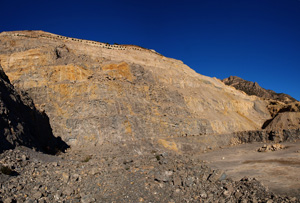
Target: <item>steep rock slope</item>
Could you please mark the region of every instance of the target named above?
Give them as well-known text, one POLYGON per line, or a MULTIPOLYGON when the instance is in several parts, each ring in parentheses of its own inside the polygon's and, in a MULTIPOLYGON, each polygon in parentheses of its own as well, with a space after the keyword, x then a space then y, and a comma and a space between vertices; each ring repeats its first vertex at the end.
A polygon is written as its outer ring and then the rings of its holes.
POLYGON ((89 144, 98 145, 104 142, 114 142, 154 137, 160 138, 195 135, 201 135, 229 133, 236 131, 260 129, 265 120, 270 119, 270 115, 266 107, 267 103, 255 97, 251 97, 223 84, 221 81, 198 74, 180 61, 164 57, 154 51, 131 45, 112 45, 96 42, 65 37, 40 31, 21 31, 17 32, 4 32, 0 34, 0 62, 13 84, 22 90, 26 90, 33 99, 38 109, 44 111, 49 116, 54 135, 62 137, 68 144, 79 146, 89 144))
POLYGON ((272 119, 268 121, 265 125, 266 125, 265 129, 268 130, 273 130, 292 129, 299 129, 300 127, 300 112, 285 112, 283 113, 279 113, 272 119))
POLYGON ((289 95, 282 93, 277 93, 271 90, 267 90, 259 86, 258 83, 244 80, 244 79, 234 76, 230 76, 222 81, 227 85, 232 86, 239 90, 243 91, 249 95, 255 95, 267 101, 268 103, 267 107, 272 117, 272 119, 266 121, 262 127, 263 129, 270 130, 295 129, 300 128, 300 121, 299 123, 300 116, 299 111, 300 113, 300 102, 295 99, 289 95))
POLYGON ((254 82, 248 81, 236 76, 231 76, 222 80, 226 85, 227 85, 235 87, 236 89, 244 91, 246 94, 251 95, 255 95, 259 97, 261 97, 265 99, 270 99, 288 103, 289 102, 293 102, 298 101, 289 95, 282 93, 277 93, 272 90, 267 90, 263 88, 256 82, 254 82))
POLYGON ((25 92, 21 92, 22 95, 20 96, 12 85, 0 66, 0 153, 4 150, 10 149, 20 145, 23 145, 29 147, 33 147, 39 150, 50 153, 55 153, 59 150, 63 150, 66 146, 59 138, 55 138, 52 133, 48 118, 45 114, 40 112, 36 110, 32 101, 25 92))
POLYGON ((300 112, 300 102, 295 99, 289 95, 282 93, 277 93, 271 90, 267 90, 261 87, 258 83, 245 80, 236 76, 231 76, 222 80, 225 84, 229 86, 233 86, 235 88, 244 92, 249 95, 254 95, 260 97, 268 102, 267 108, 268 108, 270 113, 272 117, 276 116, 278 113, 287 112, 300 112))

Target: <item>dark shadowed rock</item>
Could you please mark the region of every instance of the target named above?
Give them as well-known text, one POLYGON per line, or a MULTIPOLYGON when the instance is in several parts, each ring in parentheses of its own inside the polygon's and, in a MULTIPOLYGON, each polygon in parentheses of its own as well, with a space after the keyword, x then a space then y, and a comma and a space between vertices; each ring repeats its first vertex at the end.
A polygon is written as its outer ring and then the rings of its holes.
POLYGON ((55 153, 60 150, 64 150, 67 146, 60 138, 56 138, 53 136, 51 127, 49 124, 49 120, 46 114, 39 112, 35 107, 32 101, 25 92, 18 93, 10 82, 0 66, 0 151, 1 151, 13 148, 19 145, 23 145, 28 147, 35 148, 42 151, 50 153, 55 153))

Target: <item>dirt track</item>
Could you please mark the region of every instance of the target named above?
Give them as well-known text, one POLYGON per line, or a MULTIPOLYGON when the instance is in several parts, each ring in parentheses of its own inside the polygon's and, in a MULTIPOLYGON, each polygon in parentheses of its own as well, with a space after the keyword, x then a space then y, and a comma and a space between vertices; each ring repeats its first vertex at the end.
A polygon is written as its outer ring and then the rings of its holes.
POLYGON ((288 195, 300 197, 300 141, 292 143, 288 142, 280 143, 288 148, 272 152, 257 152, 257 149, 263 146, 265 144, 260 143, 239 145, 239 146, 225 148, 216 150, 201 154, 200 157, 207 162, 207 164, 213 168, 223 169, 227 174, 235 180, 239 180, 245 176, 255 178, 260 181, 272 191, 278 194, 288 194, 288 195))

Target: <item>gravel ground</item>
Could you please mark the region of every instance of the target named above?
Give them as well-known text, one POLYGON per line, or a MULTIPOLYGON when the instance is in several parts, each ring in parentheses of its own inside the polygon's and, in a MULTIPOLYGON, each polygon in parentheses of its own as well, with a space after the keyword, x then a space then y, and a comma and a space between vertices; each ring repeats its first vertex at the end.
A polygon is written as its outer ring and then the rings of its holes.
POLYGON ((270 144, 262 143, 245 144, 232 147, 224 147, 221 149, 214 150, 208 153, 199 154, 200 159, 204 160, 210 167, 223 170, 231 177, 235 180, 239 180, 246 175, 253 178, 254 177, 262 183, 272 191, 278 194, 294 196, 300 197, 300 141, 295 142, 284 142, 279 144, 269 143, 270 144))
POLYGON ((254 178, 243 177, 240 181, 233 181, 223 170, 214 170, 207 166, 196 156, 177 154, 153 147, 146 150, 140 150, 134 146, 123 145, 115 146, 106 145, 102 150, 78 150, 70 149, 65 153, 55 156, 44 154, 22 147, 6 151, 0 155, 1 172, 0 177, 0 202, 125 202, 270 202, 300 202, 298 198, 277 195, 269 191, 259 182, 254 178))

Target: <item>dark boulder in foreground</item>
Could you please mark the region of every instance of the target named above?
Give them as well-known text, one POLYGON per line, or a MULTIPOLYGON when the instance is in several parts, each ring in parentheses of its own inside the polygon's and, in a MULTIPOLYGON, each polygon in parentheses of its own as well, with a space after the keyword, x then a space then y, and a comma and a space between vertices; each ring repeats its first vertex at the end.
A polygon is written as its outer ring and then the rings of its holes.
POLYGON ((19 94, 11 83, 1 67, 0 68, 0 153, 4 150, 15 148, 17 146, 21 145, 36 149, 44 152, 54 154, 61 150, 63 150, 68 147, 61 139, 53 136, 51 127, 49 123, 49 119, 46 114, 38 111, 35 107, 32 100, 26 93, 21 91, 19 94))

